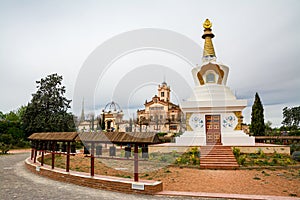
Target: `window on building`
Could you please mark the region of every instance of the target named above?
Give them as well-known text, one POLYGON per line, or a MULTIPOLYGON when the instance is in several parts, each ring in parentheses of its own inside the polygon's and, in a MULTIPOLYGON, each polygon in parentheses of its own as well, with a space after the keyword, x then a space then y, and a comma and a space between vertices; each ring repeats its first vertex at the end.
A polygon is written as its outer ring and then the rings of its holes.
POLYGON ((150 107, 150 110, 163 110, 163 106, 152 106, 154 107, 150 107))
POLYGON ((160 119, 163 119, 163 115, 160 115, 160 119))
POLYGON ((174 121, 175 121, 175 115, 171 115, 171 120, 174 121))
POLYGON ((170 130, 177 130, 177 125, 170 125, 170 130))
POLYGON ((164 97, 164 92, 161 92, 161 97, 164 97))
POLYGON ((215 83, 215 74, 211 73, 210 73, 206 75, 206 82, 209 83, 215 83))

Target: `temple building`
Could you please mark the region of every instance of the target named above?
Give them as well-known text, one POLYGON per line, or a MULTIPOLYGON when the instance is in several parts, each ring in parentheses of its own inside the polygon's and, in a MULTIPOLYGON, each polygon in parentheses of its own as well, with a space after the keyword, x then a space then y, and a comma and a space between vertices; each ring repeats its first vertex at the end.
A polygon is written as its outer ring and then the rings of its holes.
POLYGON ((186 126, 187 130, 179 137, 175 138, 178 145, 200 145, 200 146, 213 144, 234 145, 254 145, 255 141, 254 137, 250 137, 242 131, 242 125, 243 119, 242 112, 247 104, 247 100, 237 99, 230 89, 226 84, 229 71, 229 67, 221 63, 217 62, 214 47, 212 41, 214 35, 211 28, 212 24, 207 18, 203 25, 204 31, 202 37, 204 40, 204 48, 202 60, 202 64, 193 68, 192 73, 195 85, 192 96, 181 104, 181 108, 186 118, 186 126))
POLYGON ((146 100, 144 105, 145 109, 137 111, 137 123, 139 126, 140 131, 171 132, 179 132, 181 128, 181 110, 178 105, 174 104, 175 103, 170 102, 170 85, 169 87, 165 81, 160 85, 158 85, 158 94, 153 97, 151 101, 146 100))
POLYGON ((104 119, 105 126, 105 130, 108 131, 118 131, 120 127, 120 126, 123 122, 123 116, 124 116, 123 112, 121 108, 118 104, 113 101, 111 102, 109 102, 102 111, 101 115, 101 119, 104 119))

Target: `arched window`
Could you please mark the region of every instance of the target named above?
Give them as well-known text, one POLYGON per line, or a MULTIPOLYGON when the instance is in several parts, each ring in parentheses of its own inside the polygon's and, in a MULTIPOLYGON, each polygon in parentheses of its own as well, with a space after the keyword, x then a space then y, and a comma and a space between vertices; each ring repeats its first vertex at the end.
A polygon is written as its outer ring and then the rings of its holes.
POLYGON ((211 73, 210 73, 206 75, 206 82, 209 83, 215 83, 216 82, 215 79, 215 74, 211 73))

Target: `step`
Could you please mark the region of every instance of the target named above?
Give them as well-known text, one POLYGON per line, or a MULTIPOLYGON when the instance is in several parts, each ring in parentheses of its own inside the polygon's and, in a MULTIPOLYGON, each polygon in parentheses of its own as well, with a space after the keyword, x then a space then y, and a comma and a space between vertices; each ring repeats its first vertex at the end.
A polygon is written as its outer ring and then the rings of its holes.
POLYGON ((228 170, 233 170, 238 169, 239 166, 234 166, 232 165, 228 166, 230 165, 222 166, 218 166, 214 165, 212 166, 202 166, 199 168, 206 169, 213 169, 228 170))
POLYGON ((221 159, 227 159, 225 158, 234 159, 235 161, 235 157, 234 156, 222 155, 206 155, 204 156, 200 156, 200 159, 211 158, 213 158, 218 159, 216 158, 221 159))
POLYGON ((235 158, 234 155, 222 154, 212 153, 214 154, 204 154, 200 155, 200 159, 202 157, 219 157, 217 156, 222 157, 230 157, 235 158))
POLYGON ((204 152, 211 151, 224 152, 232 152, 232 150, 230 149, 216 149, 212 148, 214 149, 200 149, 200 151, 204 152))
POLYGON ((237 169, 239 166, 233 154, 231 147, 223 146, 204 146, 206 147, 201 147, 200 152, 200 168, 207 169, 237 169))
POLYGON ((228 162, 232 163, 236 163, 236 161, 234 160, 217 160, 210 159, 206 160, 200 160, 200 163, 228 163, 228 162))
POLYGON ((215 162, 211 163, 201 163, 200 161, 200 167, 203 166, 221 166, 225 165, 228 166, 226 165, 235 166, 240 166, 236 163, 232 162, 218 163, 213 163, 215 162))
POLYGON ((217 149, 231 149, 231 147, 225 146, 203 146, 199 148, 204 149, 214 149, 212 148, 217 149))
POLYGON ((238 168, 239 166, 235 164, 231 163, 227 163, 221 164, 222 163, 218 164, 204 164, 200 165, 200 168, 211 167, 211 168, 214 167, 218 167, 219 168, 224 167, 227 166, 225 167, 231 166, 229 167, 234 167, 238 168))
POLYGON ((200 165, 205 164, 219 164, 217 165, 221 164, 219 165, 225 164, 223 165, 228 164, 233 164, 237 165, 236 162, 232 161, 223 161, 221 162, 215 161, 211 160, 213 161, 205 161, 201 162, 200 160, 200 165))
POLYGON ((224 153, 210 152, 206 153, 200 153, 200 157, 202 154, 202 156, 209 155, 232 155, 234 154, 224 153))

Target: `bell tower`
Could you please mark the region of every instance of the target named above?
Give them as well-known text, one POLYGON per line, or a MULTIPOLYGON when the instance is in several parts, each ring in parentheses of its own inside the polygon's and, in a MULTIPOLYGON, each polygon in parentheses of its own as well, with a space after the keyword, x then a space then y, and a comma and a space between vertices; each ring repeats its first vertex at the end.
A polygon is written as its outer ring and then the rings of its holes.
POLYGON ((170 101, 170 86, 168 86, 166 82, 163 82, 162 84, 158 86, 158 96, 160 99, 160 100, 168 102, 170 101))

